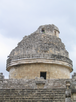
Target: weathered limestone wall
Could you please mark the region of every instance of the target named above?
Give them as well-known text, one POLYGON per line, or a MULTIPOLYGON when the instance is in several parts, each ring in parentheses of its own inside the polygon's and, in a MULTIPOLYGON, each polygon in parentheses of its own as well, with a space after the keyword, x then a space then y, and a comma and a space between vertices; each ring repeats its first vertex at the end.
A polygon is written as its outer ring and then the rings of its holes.
MULTIPOLYGON (((76 99, 76 93, 75 95, 76 91, 74 87, 76 86, 76 79, 48 79, 46 80, 42 78, 29 79, 30 80, 26 79, 5 79, 2 77, 0 77, 0 102, 69 102, 71 101, 68 101, 68 97, 70 96, 66 97, 66 101, 65 100, 66 83, 67 82, 68 82, 72 85, 68 88, 70 88, 68 91, 69 92, 71 88, 72 94, 70 95, 72 95, 71 100, 72 98, 72 102, 74 101, 74 102, 76 101, 75 97, 76 99)), ((3 76, 2 73, 1 76, 3 76)))
POLYGON ((0 102, 65 102, 65 93, 64 95, 65 91, 64 89, 3 89, 1 90, 0 88, 0 102))
POLYGON ((68 81, 72 82, 72 79, 48 79, 46 80, 42 78, 37 78, 33 79, 4 79, 0 80, 0 89, 39 89, 38 84, 40 86, 42 83, 43 85, 42 89, 55 89, 55 88, 59 89, 60 87, 60 89, 64 88, 65 90, 66 86, 66 81, 68 81))
MULTIPOLYGON (((67 79, 53 79, 53 80, 51 79, 45 80, 42 78, 38 79, 40 78, 36 78, 34 79, 29 80, 23 79, 4 79, 0 80, 0 102, 65 102, 65 97, 66 83, 67 79), (42 86, 43 83, 43 87, 40 87, 38 86, 42 86)), ((69 79, 67 80, 71 81, 71 79, 69 79)))
POLYGON ((41 76, 45 78, 45 79, 51 79, 57 78, 59 79, 70 78, 70 72, 74 71, 73 70, 73 67, 72 62, 69 58, 69 54, 65 48, 64 42, 63 44, 61 40, 58 36, 59 36, 59 30, 56 26, 52 24, 53 25, 48 24, 50 25, 43 25, 38 28, 35 32, 27 36, 25 36, 11 52, 9 56, 8 55, 6 70, 9 71, 10 75, 9 73, 10 78, 22 79, 34 79, 36 77, 40 77, 40 73, 41 71, 41 76), (47 72, 45 74, 46 74, 46 78, 45 77, 45 76, 43 72, 47 72))
POLYGON ((43 25, 39 27, 35 33, 46 33, 46 34, 59 37, 60 30, 59 32, 58 26, 57 28, 56 26, 52 24, 53 25, 43 25))
POLYGON ((38 63, 34 64, 30 64, 20 65, 14 66, 10 69, 9 74, 9 78, 12 79, 35 79, 36 77, 40 77, 40 72, 46 72, 46 79, 54 79, 52 78, 59 79, 65 79, 70 78, 70 72, 69 68, 64 66, 59 65, 47 64, 38 63))
POLYGON ((76 93, 73 93, 72 97, 73 101, 74 102, 76 102, 76 93))

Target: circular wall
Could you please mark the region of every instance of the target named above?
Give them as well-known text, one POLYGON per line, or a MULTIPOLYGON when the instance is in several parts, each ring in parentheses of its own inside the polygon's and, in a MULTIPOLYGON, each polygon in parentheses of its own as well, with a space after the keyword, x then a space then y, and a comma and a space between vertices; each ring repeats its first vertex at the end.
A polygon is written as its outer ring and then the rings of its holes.
POLYGON ((43 76, 44 77, 45 75, 46 79, 54 79, 52 78, 59 79, 65 79, 70 78, 70 71, 68 67, 60 65, 53 64, 41 63, 31 63, 33 64, 29 63, 31 64, 26 64, 20 65, 12 66, 9 71, 9 78, 12 79, 35 79, 37 77, 42 77, 43 76))

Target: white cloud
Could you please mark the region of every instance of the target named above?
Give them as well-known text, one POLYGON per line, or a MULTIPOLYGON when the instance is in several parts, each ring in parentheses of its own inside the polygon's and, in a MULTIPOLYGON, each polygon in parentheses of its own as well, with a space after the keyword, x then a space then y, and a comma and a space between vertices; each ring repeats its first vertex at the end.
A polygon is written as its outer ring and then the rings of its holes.
MULTIPOLYGON (((74 63, 74 70, 76 65, 75 63, 76 59, 75 57, 76 57, 75 51, 76 53, 76 28, 75 30, 76 26, 75 20, 76 16, 76 8, 75 3, 76 5, 76 0, 46 0, 48 1, 40 0, 0 0, 0 47, 1 45, 0 54, 0 59, 1 65, 3 68, 3 69, 1 68, 2 71, 6 65, 4 65, 7 58, 7 57, 13 48, 16 47, 17 43, 21 40, 19 39, 23 37, 26 35, 30 34, 36 30, 40 25, 49 24, 54 24, 59 28, 60 32, 60 37, 65 45, 65 47, 69 50, 67 51, 71 53, 69 54, 74 63)), ((4 71, 5 73, 5 70, 4 71)))
POLYGON ((3 36, 0 34, 0 47, 1 45, 0 54, 0 58, 2 59, 6 58, 4 57, 7 56, 13 48, 17 45, 18 41, 18 39, 7 38, 3 36))
POLYGON ((76 45, 74 43, 71 48, 69 53, 70 55, 70 57, 73 62, 73 72, 76 72, 76 45))
POLYGON ((11 39, 4 37, 4 36, 0 34, 0 72, 3 72, 5 76, 5 78, 8 78, 8 73, 6 71, 6 63, 7 57, 10 53, 11 51, 17 44, 19 42, 18 39, 13 39, 9 38, 11 39))
POLYGON ((72 49, 70 50, 70 54, 71 60, 72 58, 75 62, 76 60, 76 45, 72 45, 72 49))

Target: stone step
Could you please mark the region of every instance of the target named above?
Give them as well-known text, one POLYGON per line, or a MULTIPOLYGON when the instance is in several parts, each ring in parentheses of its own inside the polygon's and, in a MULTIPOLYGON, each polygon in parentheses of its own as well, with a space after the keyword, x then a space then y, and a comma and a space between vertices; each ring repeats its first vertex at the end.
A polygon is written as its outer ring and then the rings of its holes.
POLYGON ((0 89, 0 102, 65 102, 65 89, 0 89), (5 101, 2 101, 3 100, 5 101))

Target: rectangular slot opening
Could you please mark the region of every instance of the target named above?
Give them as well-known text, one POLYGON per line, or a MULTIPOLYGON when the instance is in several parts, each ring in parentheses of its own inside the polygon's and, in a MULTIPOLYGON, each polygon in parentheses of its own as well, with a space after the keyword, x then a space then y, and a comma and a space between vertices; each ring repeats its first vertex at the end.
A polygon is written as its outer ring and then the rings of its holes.
POLYGON ((46 72, 40 72, 40 77, 44 77, 42 78, 46 79, 46 72))

